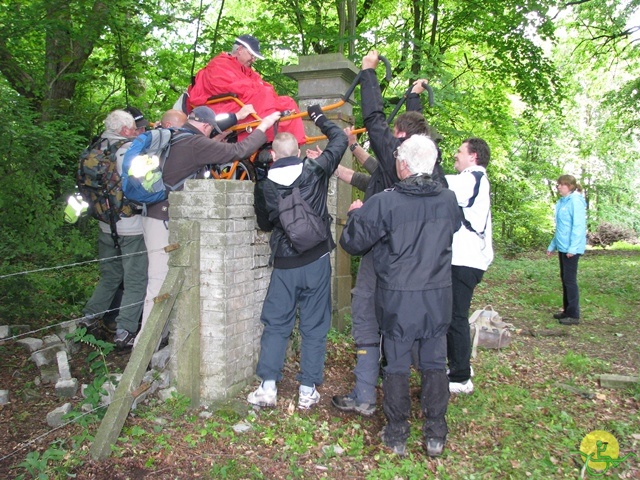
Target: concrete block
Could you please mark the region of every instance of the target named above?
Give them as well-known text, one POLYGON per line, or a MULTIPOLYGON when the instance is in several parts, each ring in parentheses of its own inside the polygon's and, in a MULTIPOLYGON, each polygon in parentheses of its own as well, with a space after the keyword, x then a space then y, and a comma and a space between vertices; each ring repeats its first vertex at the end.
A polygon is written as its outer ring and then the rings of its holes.
POLYGON ((160 400, 165 402, 171 398, 173 393, 177 392, 176 388, 175 387, 171 387, 166 389, 160 390, 158 392, 158 397, 160 400))
POLYGON ((64 349, 64 344, 59 342, 53 345, 47 346, 37 351, 32 353, 31 358, 34 362, 40 368, 46 365, 56 363, 57 367, 57 352, 64 349))
POLYGON ((171 352, 169 346, 168 346, 154 353, 151 360, 151 368, 158 370, 163 370, 165 367, 170 357, 171 352))
POLYGON ((65 381, 67 380, 71 380, 70 368, 68 360, 67 352, 65 350, 61 350, 56 353, 58 367, 61 380, 65 381))
POLYGON ((70 379, 61 379, 56 382, 55 389, 57 395, 62 398, 71 398, 75 396, 78 390, 78 380, 74 378, 70 379))
POLYGON ((63 421, 63 417, 70 412, 72 408, 71 403, 66 403, 60 407, 59 407, 48 413, 46 417, 47 423, 50 427, 57 427, 61 426, 64 422, 63 421))
POLYGON ((11 336, 10 329, 8 325, 1 325, 0 328, 0 339, 5 339, 11 336))
POLYGON ((43 339, 28 337, 17 339, 16 344, 20 345, 27 349, 31 353, 35 352, 41 349, 44 345, 43 339))
POLYGON ((55 345, 62 344, 63 342, 59 336, 54 334, 52 334, 44 337, 43 338, 44 345, 45 347, 55 345))
POLYGON ((9 403, 9 390, 0 390, 0 405, 4 405, 9 403))
POLYGON ((61 340, 65 345, 66 349, 70 354, 74 354, 79 351, 81 346, 79 342, 75 342, 72 338, 66 338, 71 336, 77 327, 75 321, 71 321, 61 324, 55 329, 56 333, 61 340))
POLYGON ((40 379, 43 384, 55 384, 59 379, 59 371, 56 364, 51 364, 49 365, 43 365, 40 369, 40 379))
POLYGON ((609 374, 600 375, 600 383, 601 387, 605 388, 609 388, 620 389, 628 387, 639 382, 640 378, 636 376, 628 376, 609 374))

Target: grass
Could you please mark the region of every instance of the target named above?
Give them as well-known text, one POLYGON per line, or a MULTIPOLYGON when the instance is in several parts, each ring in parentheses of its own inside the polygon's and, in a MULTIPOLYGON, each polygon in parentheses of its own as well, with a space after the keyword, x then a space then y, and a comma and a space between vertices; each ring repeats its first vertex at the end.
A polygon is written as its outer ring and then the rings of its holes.
MULTIPOLYGON (((126 462, 169 475, 155 478, 190 478, 195 471, 202 478, 247 479, 273 478, 454 479, 518 479, 579 478, 582 464, 578 451, 582 439, 592 430, 605 430, 615 436, 620 445, 620 453, 637 452, 640 439, 640 384, 621 390, 605 390, 598 386, 598 375, 605 373, 636 374, 640 358, 640 335, 637 322, 640 303, 640 248, 627 248, 622 251, 590 252, 580 261, 578 279, 581 290, 582 324, 578 327, 563 327, 550 317, 562 303, 557 258, 548 259, 543 251, 511 260, 498 257, 475 292, 472 310, 489 304, 517 329, 510 347, 500 351, 480 349, 474 364, 476 389, 473 395, 452 396, 447 415, 450 431, 445 455, 437 460, 426 457, 421 444, 421 414, 414 398, 407 457, 397 457, 381 447, 377 434, 385 420, 380 412, 369 418, 340 414, 328 407, 307 412, 289 411, 286 406, 271 410, 221 409, 205 420, 189 409, 189 400, 181 396, 139 407, 135 421, 129 420, 116 447, 112 470, 127 478, 126 462), (242 422, 252 426, 248 432, 238 434, 233 427, 242 422), (534 332, 550 331, 553 335, 541 336, 534 332)), ((354 356, 351 336, 334 330, 330 331, 327 369, 338 369, 343 376, 350 377, 349 363, 354 356)), ((639 478, 640 459, 635 456, 616 466, 609 474, 615 478, 639 478)), ((36 473, 45 470, 55 478, 54 458, 32 455, 23 468, 36 473)), ((90 459, 81 457, 86 448, 66 453, 87 465, 90 459)), ((419 389, 419 375, 411 375, 413 392, 419 389)))

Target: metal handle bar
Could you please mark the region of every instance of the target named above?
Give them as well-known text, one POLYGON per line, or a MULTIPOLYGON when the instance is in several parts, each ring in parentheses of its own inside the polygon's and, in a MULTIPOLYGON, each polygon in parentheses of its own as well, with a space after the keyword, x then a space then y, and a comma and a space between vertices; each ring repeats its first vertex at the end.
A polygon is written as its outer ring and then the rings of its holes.
MULTIPOLYGON (((412 84, 407 90, 394 109, 387 119, 387 123, 391 124, 397 113, 402 106, 405 102, 408 96, 411 92, 413 88, 412 84)), ((434 96, 432 88, 425 82, 422 82, 421 86, 428 92, 429 106, 433 106, 434 102, 434 96)))

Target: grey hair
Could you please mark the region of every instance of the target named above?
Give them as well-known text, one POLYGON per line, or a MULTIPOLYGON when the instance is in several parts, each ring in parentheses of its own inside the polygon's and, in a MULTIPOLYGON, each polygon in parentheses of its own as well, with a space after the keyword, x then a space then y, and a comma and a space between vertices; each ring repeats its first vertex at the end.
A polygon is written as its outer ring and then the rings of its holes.
POLYGON ((281 158, 293 156, 297 156, 299 151, 298 143, 296 137, 292 134, 288 132, 281 132, 276 135, 272 143, 272 149, 276 155, 276 159, 281 158))
POLYGON ((433 171, 438 155, 438 151, 436 145, 428 136, 424 135, 416 134, 404 141, 397 150, 397 159, 406 162, 408 168, 412 174, 426 174, 431 175, 433 171))
POLYGON ((108 114, 104 121, 105 127, 106 132, 117 134, 121 134, 122 128, 131 128, 136 129, 136 124, 134 119, 131 114, 123 110, 115 110, 108 114))
POLYGON ((231 54, 234 55, 238 52, 239 47, 244 46, 237 43, 235 43, 232 45, 231 54))

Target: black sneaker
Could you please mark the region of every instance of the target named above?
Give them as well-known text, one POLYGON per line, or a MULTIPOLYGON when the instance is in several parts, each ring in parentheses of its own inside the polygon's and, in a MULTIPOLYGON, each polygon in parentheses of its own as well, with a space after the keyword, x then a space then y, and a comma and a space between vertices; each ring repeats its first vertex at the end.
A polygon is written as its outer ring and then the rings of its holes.
POLYGON ((566 318, 567 318, 567 316, 564 311, 560 311, 562 312, 558 312, 554 314, 553 313, 553 318, 559 320, 566 318))
POLYGON ((128 349, 133 348, 136 335, 126 330, 121 329, 117 329, 116 334, 114 340, 115 345, 118 350, 124 350, 128 349))
POLYGON ((444 450, 445 440, 440 438, 427 438, 426 441, 427 455, 430 457, 436 457, 441 456, 444 450))
POLYGON ((566 317, 559 320, 559 323, 563 325, 578 325, 580 322, 581 321, 577 318, 570 317, 566 317))
POLYGON ((332 397, 332 404, 340 410, 345 411, 354 411, 364 416, 370 416, 374 414, 376 409, 375 404, 363 403, 358 403, 354 398, 349 395, 338 395, 332 397))

